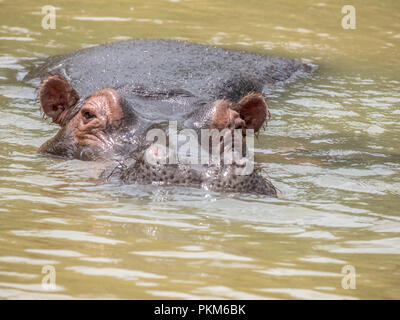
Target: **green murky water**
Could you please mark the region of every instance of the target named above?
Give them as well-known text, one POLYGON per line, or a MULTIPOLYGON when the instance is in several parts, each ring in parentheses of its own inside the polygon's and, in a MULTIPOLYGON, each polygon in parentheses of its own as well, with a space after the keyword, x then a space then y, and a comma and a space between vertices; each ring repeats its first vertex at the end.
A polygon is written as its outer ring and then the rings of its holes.
POLYGON ((400 298, 400 1, 351 1, 356 9, 356 30, 346 30, 341 27, 341 7, 349 1, 255 1, 223 0, 119 1, 36 1, 0 0, 0 298, 7 298, 245 298, 400 298), (180 39, 279 56, 295 57, 318 65, 319 69, 311 78, 294 83, 270 96, 272 120, 256 145, 256 160, 264 165, 270 178, 281 190, 281 199, 270 199, 256 196, 212 193, 196 189, 101 185, 95 181, 96 169, 93 164, 79 161, 66 161, 37 156, 36 149, 57 131, 57 127, 41 119, 34 88, 21 81, 33 59, 69 52, 100 43, 137 38, 159 38, 180 39), (56 30, 43 30, 41 6, 52 4, 57 8, 56 30), (55 266, 57 290, 42 288, 42 268, 46 265, 55 266), (346 265, 354 266, 356 273, 356 289, 343 289, 341 269, 346 265))

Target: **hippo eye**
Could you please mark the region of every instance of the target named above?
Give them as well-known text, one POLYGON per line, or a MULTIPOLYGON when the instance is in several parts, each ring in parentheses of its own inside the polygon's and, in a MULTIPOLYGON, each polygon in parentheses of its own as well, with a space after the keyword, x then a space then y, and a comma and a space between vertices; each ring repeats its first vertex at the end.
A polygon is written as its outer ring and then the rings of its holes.
POLYGON ((95 116, 95 115, 89 111, 84 111, 83 114, 83 116, 85 120, 89 120, 96 117, 95 116))

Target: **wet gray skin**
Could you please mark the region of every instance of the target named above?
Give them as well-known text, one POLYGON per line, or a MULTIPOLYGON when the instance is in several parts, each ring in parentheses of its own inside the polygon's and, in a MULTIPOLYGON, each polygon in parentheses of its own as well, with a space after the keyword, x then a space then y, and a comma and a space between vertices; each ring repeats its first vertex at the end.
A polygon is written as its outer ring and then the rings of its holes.
MULTIPOLYGON (((117 177, 125 183, 152 183, 206 188, 219 191, 233 191, 271 195, 276 197, 276 190, 270 181, 263 177, 257 168, 250 175, 240 176, 235 174, 235 165, 201 166, 148 164, 144 159, 144 151, 148 145, 144 138, 149 129, 167 127, 169 121, 177 121, 178 129, 187 128, 198 130, 209 127, 216 111, 216 101, 223 99, 228 101, 233 111, 247 95, 257 92, 265 95, 275 87, 308 74, 312 71, 311 67, 296 60, 278 58, 171 40, 134 40, 107 44, 86 49, 64 56, 50 58, 43 64, 30 72, 26 77, 27 82, 38 78, 44 81, 53 75, 59 75, 66 79, 77 97, 67 106, 50 105, 54 108, 67 109, 61 117, 53 117, 53 121, 59 123, 61 127, 57 135, 49 140, 39 149, 40 153, 56 156, 86 160, 115 159, 119 164, 105 171, 104 178, 117 177), (101 143, 82 144, 78 142, 71 133, 87 102, 94 97, 95 93, 104 88, 113 88, 118 95, 117 101, 123 114, 116 125, 105 125, 101 133, 101 143)), ((90 120, 93 114, 88 114, 86 121, 90 120)), ((42 86, 41 96, 46 94, 42 86)), ((238 110, 241 118, 247 121, 238 110)))

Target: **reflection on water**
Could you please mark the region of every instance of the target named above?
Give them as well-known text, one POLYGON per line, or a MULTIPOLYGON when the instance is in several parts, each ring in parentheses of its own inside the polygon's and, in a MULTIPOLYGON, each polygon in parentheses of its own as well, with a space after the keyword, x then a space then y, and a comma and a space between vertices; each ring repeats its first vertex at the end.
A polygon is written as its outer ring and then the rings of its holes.
POLYGON ((346 31, 340 27, 341 2, 277 1, 244 3, 240 1, 168 1, 104 3, 58 2, 57 30, 44 31, 41 27, 41 11, 39 6, 25 1, 23 6, 7 0, 0 3, 0 184, 0 298, 84 298, 275 299, 279 298, 322 299, 400 298, 400 197, 400 81, 396 67, 399 63, 400 19, 400 4, 392 1, 363 1, 363 9, 358 11, 356 30, 346 31), (22 80, 35 59, 68 52, 103 42, 148 37, 180 39, 276 55, 300 58, 318 65, 319 69, 312 77, 268 93, 273 118, 256 144, 256 159, 264 168, 265 173, 280 189, 280 199, 270 199, 252 195, 226 194, 188 188, 101 184, 97 178, 104 165, 74 160, 67 161, 36 155, 37 148, 58 130, 40 117, 35 94, 35 84, 26 84, 22 80), (344 265, 354 265, 357 275, 357 290, 344 290, 341 284, 344 265), (45 290, 41 285, 44 265, 53 265, 57 273, 57 285, 54 291, 45 290))

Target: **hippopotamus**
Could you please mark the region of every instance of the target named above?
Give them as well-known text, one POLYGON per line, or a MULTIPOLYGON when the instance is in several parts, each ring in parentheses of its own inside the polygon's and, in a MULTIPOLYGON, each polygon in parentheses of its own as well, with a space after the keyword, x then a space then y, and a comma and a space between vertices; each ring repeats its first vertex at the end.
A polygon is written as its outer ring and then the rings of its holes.
POLYGON ((42 114, 60 127, 58 133, 39 148, 38 153, 60 157, 96 161, 107 159, 115 160, 116 165, 106 172, 103 177, 117 176, 124 183, 175 185, 204 188, 219 191, 235 191, 276 196, 276 189, 270 181, 263 176, 258 168, 245 175, 236 174, 235 169, 246 161, 246 151, 240 151, 242 158, 229 164, 220 163, 195 165, 176 163, 170 164, 156 160, 152 162, 146 161, 145 153, 150 150, 156 158, 159 154, 159 148, 149 149, 149 143, 145 138, 147 132, 155 128, 166 130, 169 122, 174 121, 179 129, 187 128, 198 132, 204 129, 239 131, 244 139, 248 129, 258 134, 265 124, 269 115, 269 111, 265 95, 275 87, 310 73, 313 67, 293 59, 285 59, 174 40, 131 40, 95 46, 62 56, 51 57, 27 75, 26 79, 40 79, 38 94, 42 114))

